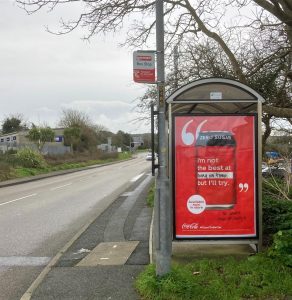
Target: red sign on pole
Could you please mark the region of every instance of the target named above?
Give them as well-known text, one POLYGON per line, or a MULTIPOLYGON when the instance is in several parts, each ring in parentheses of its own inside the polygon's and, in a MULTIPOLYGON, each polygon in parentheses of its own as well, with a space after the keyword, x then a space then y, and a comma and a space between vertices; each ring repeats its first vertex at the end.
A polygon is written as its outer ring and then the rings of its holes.
POLYGON ((174 121, 175 173, 174 171, 175 238, 195 238, 199 239, 206 238, 246 238, 257 237, 257 220, 255 143, 255 115, 249 115, 207 115, 201 116, 175 116, 174 121))
POLYGON ((135 82, 140 83, 155 83, 155 53, 151 52, 135 51, 133 54, 133 78, 135 82))

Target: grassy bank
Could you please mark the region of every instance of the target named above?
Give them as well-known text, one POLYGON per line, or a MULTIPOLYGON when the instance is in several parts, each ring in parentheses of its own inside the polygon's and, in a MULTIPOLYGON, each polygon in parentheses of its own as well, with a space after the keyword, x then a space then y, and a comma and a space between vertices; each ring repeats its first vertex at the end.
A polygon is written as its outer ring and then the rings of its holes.
POLYGON ((143 273, 139 277, 135 284, 143 299, 188 300, 186 299, 207 300, 211 300, 218 299, 222 300, 251 299, 286 299, 287 295, 292 296, 292 269, 285 266, 277 260, 268 257, 265 254, 252 256, 239 261, 232 257, 221 259, 203 259, 195 261, 187 265, 173 265, 170 274, 160 279, 155 276, 155 266, 149 265, 143 273))
POLYGON ((46 174, 51 172, 64 170, 75 169, 81 168, 94 165, 103 164, 128 159, 132 157, 132 153, 128 152, 122 153, 98 153, 90 154, 86 153, 82 154, 69 154, 62 156, 40 157, 41 163, 38 163, 33 166, 27 166, 14 157, 13 155, 4 157, 0 162, 0 181, 31 176, 34 176, 42 174, 46 174))

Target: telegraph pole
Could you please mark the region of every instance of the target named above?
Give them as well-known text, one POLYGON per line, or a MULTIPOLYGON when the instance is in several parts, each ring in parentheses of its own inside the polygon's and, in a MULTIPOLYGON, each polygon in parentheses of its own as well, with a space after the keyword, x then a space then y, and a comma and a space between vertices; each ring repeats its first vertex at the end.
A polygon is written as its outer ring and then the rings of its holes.
POLYGON ((165 76, 164 53, 164 15, 163 0, 156 0, 156 40, 157 62, 157 81, 158 99, 157 103, 158 111, 158 146, 159 167, 158 171, 156 192, 155 211, 155 226, 156 224, 155 233, 156 261, 156 276, 162 276, 170 272, 171 252, 172 243, 171 226, 171 206, 169 194, 169 179, 167 175, 167 148, 168 150, 167 141, 166 121, 165 100, 165 76))

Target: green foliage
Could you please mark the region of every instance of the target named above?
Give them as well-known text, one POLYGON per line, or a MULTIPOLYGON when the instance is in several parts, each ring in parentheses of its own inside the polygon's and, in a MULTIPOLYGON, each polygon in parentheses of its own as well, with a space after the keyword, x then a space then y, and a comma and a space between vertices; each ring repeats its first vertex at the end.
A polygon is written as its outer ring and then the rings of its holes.
POLYGON ((274 236, 273 244, 270 248, 267 254, 271 257, 276 258, 284 264, 290 267, 292 267, 292 229, 289 230, 277 232, 274 236))
POLYGON ((272 197, 264 194, 263 199, 263 234, 273 234, 281 230, 292 229, 292 201, 284 200, 279 200, 272 197))
POLYGON ((46 163, 42 155, 39 153, 29 148, 24 148, 22 149, 21 149, 17 152, 16 157, 18 164, 23 167, 30 168, 42 168, 46 167, 46 163))
POLYGON ((44 173, 44 171, 45 169, 32 168, 28 168, 22 167, 23 168, 18 168, 14 171, 16 171, 17 177, 23 177, 34 176, 44 173))
POLYGON ((8 163, 4 161, 0 161, 0 181, 8 180, 9 179, 13 177, 13 173, 12 169, 8 163))
POLYGON ((292 295, 292 202, 288 200, 280 200, 271 196, 271 193, 265 194, 263 200, 263 219, 264 233, 269 234, 275 233, 273 243, 266 253, 259 254, 240 260, 233 258, 209 259, 199 260, 187 265, 173 265, 171 271, 167 276, 160 278, 156 277, 154 265, 148 266, 145 271, 141 273, 136 283, 136 287, 144 299, 175 300, 194 299, 199 300, 228 299, 284 299, 292 295))
POLYGON ((131 141, 131 136, 130 134, 125 132, 121 130, 120 130, 113 136, 112 140, 112 144, 118 147, 120 147, 125 150, 126 149, 128 149, 131 141))
POLYGON ((155 184, 153 184, 150 189, 147 196, 146 200, 148 207, 152 207, 153 209, 154 205, 155 191, 155 184))
POLYGON ((69 127, 64 129, 64 144, 68 146, 71 146, 72 150, 76 150, 79 143, 80 143, 81 137, 81 129, 78 127, 69 127))
POLYGON ((77 150, 81 152, 84 151, 95 151, 97 146, 97 137, 94 128, 89 126, 83 126, 85 127, 81 127, 81 131, 80 142, 77 148, 77 150))
POLYGON ((29 130, 28 137, 28 139, 36 144, 40 152, 42 150, 45 143, 48 142, 52 142, 54 139, 55 134, 53 130, 49 127, 33 127, 33 128, 29 130))
POLYGON ((16 166, 17 165, 17 161, 16 156, 17 151, 11 149, 6 152, 2 154, 1 152, 0 157, 0 162, 3 162, 3 169, 4 167, 5 169, 4 164, 6 164, 11 168, 16 166))
POLYGON ((97 142, 97 137, 93 127, 85 126, 80 127, 74 126, 76 127, 69 127, 64 129, 64 135, 65 145, 71 146, 71 147, 74 151, 78 151, 81 152, 91 150, 89 151, 94 151, 96 150, 97 142))
POLYGON ((131 153, 101 153, 97 151, 94 153, 86 152, 88 153, 79 153, 75 154, 69 153, 63 156, 47 156, 45 162, 41 155, 37 152, 27 149, 26 150, 22 149, 18 155, 10 155, 4 154, 0 155, 0 182, 9 179, 22 177, 33 176, 50 172, 64 170, 80 168, 93 165, 108 163, 121 160, 128 159, 131 157, 131 153), (35 157, 41 160, 41 162, 36 162, 35 157), (24 156, 23 152, 28 152, 24 156))
POLYGON ((218 299, 222 300, 251 299, 284 299, 286 295, 292 296, 292 273, 291 269, 284 266, 276 260, 263 255, 256 255, 240 261, 233 258, 197 260, 190 264, 186 265, 173 265, 171 271, 168 275, 161 278, 157 278, 155 272, 155 268, 152 264, 146 268, 144 272, 140 274, 136 282, 136 287, 144 299, 187 300, 185 299, 208 300, 218 299))
POLYGON ((292 176, 287 174, 287 178, 280 178, 276 176, 272 176, 269 178, 263 178, 263 194, 266 195, 276 198, 280 200, 284 199, 292 201, 292 193, 291 182, 290 183, 291 177, 292 176))
POLYGON ((13 117, 7 117, 4 121, 2 125, 2 133, 5 134, 20 131, 22 129, 21 122, 22 122, 20 118, 16 116, 11 116, 13 117))
POLYGON ((100 126, 94 126, 86 113, 75 110, 69 109, 67 110, 63 110, 63 115, 60 121, 60 125, 65 128, 64 133, 65 144, 73 148, 71 149, 79 152, 90 151, 95 151, 97 144, 97 132, 103 128, 100 126))
POLYGON ((123 153, 118 153, 118 159, 122 160, 126 159, 130 159, 132 157, 132 153, 130 152, 121 152, 123 153))

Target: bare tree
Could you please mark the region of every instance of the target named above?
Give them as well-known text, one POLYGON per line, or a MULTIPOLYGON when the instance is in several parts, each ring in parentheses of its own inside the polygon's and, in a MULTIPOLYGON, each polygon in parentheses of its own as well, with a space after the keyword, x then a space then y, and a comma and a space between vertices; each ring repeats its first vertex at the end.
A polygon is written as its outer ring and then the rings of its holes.
POLYGON ((66 109, 68 110, 63 110, 61 120, 60 118, 59 125, 65 128, 72 127, 84 127, 93 125, 89 117, 86 113, 77 110, 71 109, 66 109))
POLYGON ((81 111, 76 110, 72 109, 66 109, 68 110, 63 110, 63 114, 59 122, 59 125, 65 128, 64 132, 65 136, 65 141, 69 144, 76 150, 80 151, 80 152, 89 150, 94 151, 96 150, 97 140, 97 128, 92 122, 87 114, 81 111))
MULTIPOLYGON (((243 83, 249 83, 249 78, 260 71, 265 66, 270 66, 276 60, 282 60, 283 66, 279 71, 275 80, 278 85, 282 84, 287 99, 281 103, 269 101, 264 109, 268 114, 278 117, 292 118, 292 112, 290 95, 292 74, 291 69, 291 37, 292 15, 291 2, 287 0, 276 1, 272 0, 215 0, 209 1, 165 0, 165 17, 166 49, 173 49, 175 45, 197 44, 202 37, 206 37, 216 43, 224 54, 224 58, 228 61, 229 75, 239 80, 243 83), (264 36, 270 39, 270 46, 261 56, 244 60, 247 51, 243 51, 242 46, 246 47, 245 50, 263 49, 258 38, 254 39, 255 36, 264 36), (246 8, 254 11, 255 18, 251 12, 247 18, 240 17, 238 24, 229 24, 225 17, 235 8, 239 9, 246 8), (254 36, 250 37, 250 29, 254 29, 254 36)), ((106 0, 84 0, 79 4, 82 6, 80 16, 75 20, 61 21, 60 31, 55 34, 65 34, 79 27, 87 28, 87 32, 84 38, 88 39, 94 35, 111 31, 118 31, 130 17, 135 18, 125 40, 125 45, 140 46, 146 43, 154 32, 155 24, 154 12, 155 6, 155 1, 139 0, 110 1, 106 0)), ((34 13, 46 7, 52 10, 60 6, 70 5, 77 0, 15 0, 29 13, 34 13)))

